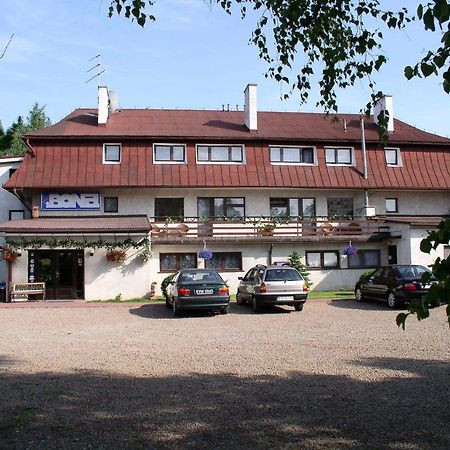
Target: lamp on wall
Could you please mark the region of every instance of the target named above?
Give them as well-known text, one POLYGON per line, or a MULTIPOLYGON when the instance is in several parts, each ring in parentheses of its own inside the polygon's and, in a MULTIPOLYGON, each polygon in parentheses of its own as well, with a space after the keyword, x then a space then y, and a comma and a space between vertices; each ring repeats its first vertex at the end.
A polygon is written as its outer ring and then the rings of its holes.
POLYGON ((22 256, 22 252, 20 249, 16 251, 18 257, 21 257, 22 256))
POLYGON ((89 255, 92 256, 94 256, 94 252, 95 253, 93 248, 92 247, 89 251, 89 255))

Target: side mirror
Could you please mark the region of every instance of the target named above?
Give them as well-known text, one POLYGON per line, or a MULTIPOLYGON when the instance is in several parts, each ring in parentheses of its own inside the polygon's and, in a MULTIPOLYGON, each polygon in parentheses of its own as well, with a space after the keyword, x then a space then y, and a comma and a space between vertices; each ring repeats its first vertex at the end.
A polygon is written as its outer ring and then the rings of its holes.
POLYGON ((238 280, 242 280, 243 278, 244 277, 240 276, 239 275, 238 280))
POLYGON ((174 282, 176 281, 173 280, 169 281, 170 286, 171 285, 174 285, 176 283, 174 282))

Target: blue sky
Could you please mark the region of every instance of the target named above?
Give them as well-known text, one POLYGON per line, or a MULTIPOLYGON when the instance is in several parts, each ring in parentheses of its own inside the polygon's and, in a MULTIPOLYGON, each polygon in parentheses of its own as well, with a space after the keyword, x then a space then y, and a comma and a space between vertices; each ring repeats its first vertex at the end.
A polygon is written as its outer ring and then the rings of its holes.
MULTIPOLYGON (((142 107, 161 108, 221 109, 223 103, 242 109, 244 88, 249 82, 258 84, 258 106, 259 110, 292 111, 320 111, 314 106, 318 96, 313 94, 309 103, 301 106, 295 93, 289 101, 280 101, 280 95, 288 91, 274 81, 263 77, 267 66, 258 59, 258 50, 248 43, 256 18, 250 17, 243 21, 237 11, 230 17, 217 6, 210 7, 202 0, 159 0, 155 9, 157 23, 149 23, 144 29, 122 18, 107 19, 108 0, 17 0, 3 4, 0 18, 0 47, 2 51, 12 33, 14 38, 4 58, 0 60, 0 119, 6 129, 20 114, 25 116, 35 101, 46 106, 47 113, 55 123, 76 107, 96 107, 97 84, 106 84, 109 88, 118 92, 121 107, 128 108, 142 107), (88 60, 99 53, 107 70, 101 77, 86 84, 90 74, 85 72, 94 64, 88 60)), ((403 66, 416 62, 436 41, 437 36, 423 31, 419 25, 414 25, 406 31, 386 32, 385 53, 389 60, 388 66, 375 76, 379 89, 394 96, 394 112, 396 117, 420 128, 443 135, 450 135, 449 111, 450 97, 443 92, 439 77, 425 80, 406 81, 403 76, 403 66)), ((369 101, 369 92, 362 83, 339 94, 340 113, 357 112, 369 101)), ((416 4, 410 1, 391 1, 389 5, 416 4)))

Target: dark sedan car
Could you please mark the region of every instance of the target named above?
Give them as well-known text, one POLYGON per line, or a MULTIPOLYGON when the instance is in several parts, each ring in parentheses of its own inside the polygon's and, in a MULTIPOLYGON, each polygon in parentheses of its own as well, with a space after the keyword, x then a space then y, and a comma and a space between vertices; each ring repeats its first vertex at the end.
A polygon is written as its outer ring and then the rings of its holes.
POLYGON ((176 273, 169 285, 167 289, 166 306, 172 309, 175 316, 179 315, 180 311, 191 309, 214 310, 224 314, 228 312, 230 300, 229 289, 223 279, 216 271, 207 269, 185 269, 176 273))
POLYGON ((360 302, 366 299, 372 299, 385 301, 390 308, 395 308, 403 304, 419 300, 427 293, 431 284, 435 281, 433 277, 430 283, 424 284, 421 280, 422 275, 431 270, 419 265, 392 265, 378 268, 368 274, 363 274, 355 285, 355 299, 360 302))

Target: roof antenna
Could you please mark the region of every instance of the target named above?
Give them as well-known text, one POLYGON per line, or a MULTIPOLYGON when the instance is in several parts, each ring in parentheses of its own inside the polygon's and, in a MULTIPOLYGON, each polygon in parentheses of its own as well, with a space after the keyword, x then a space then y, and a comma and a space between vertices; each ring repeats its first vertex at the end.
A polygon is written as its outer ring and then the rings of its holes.
POLYGON ((94 70, 98 71, 95 75, 88 79, 85 83, 86 84, 95 78, 98 77, 106 71, 106 66, 102 65, 101 62, 101 56, 100 53, 89 60, 88 62, 95 60, 96 64, 85 72, 88 73, 94 70))

